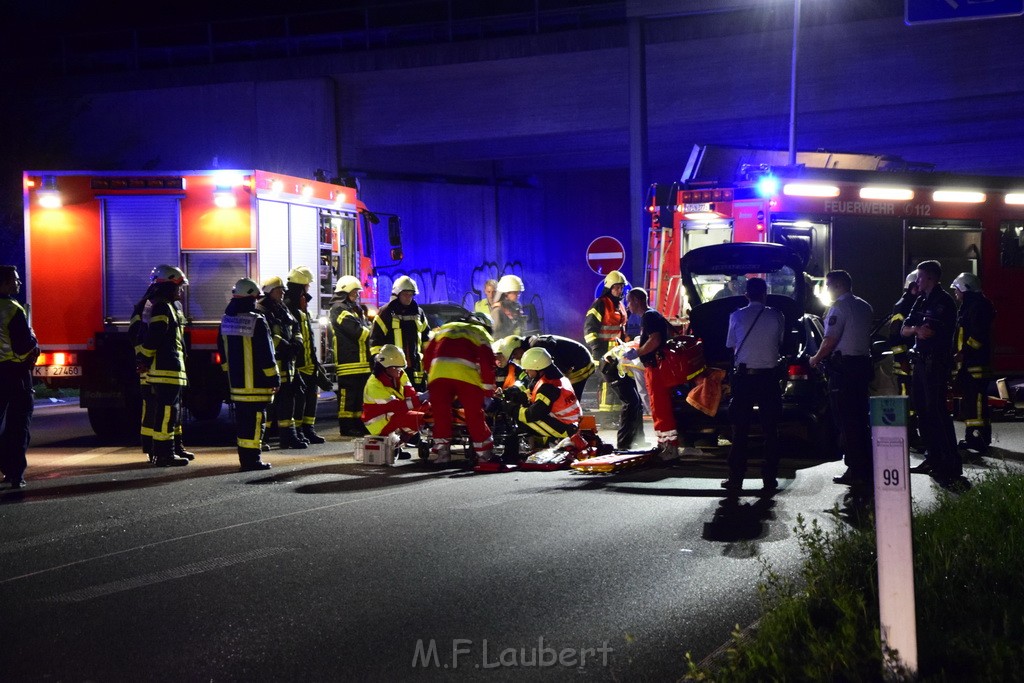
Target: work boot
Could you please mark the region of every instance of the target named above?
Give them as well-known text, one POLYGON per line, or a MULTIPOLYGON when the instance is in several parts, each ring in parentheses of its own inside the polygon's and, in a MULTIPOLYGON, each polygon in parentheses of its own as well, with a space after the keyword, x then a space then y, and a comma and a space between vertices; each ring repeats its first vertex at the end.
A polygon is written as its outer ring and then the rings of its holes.
POLYGON ((309 443, 301 439, 300 440, 297 430, 293 427, 280 429, 279 445, 281 449, 306 449, 309 443))
POLYGON ((173 452, 173 442, 170 440, 162 441, 154 439, 152 446, 151 456, 156 467, 163 467, 184 466, 189 464, 189 460, 179 456, 173 452))
POLYGON ((321 444, 326 442, 326 439, 315 432, 312 425, 304 425, 301 432, 302 436, 311 444, 321 444))
POLYGON ((173 452, 176 456, 184 458, 190 461, 195 460, 195 454, 185 449, 182 442, 182 438, 180 435, 176 435, 173 440, 173 452))
POLYGON ((430 459, 433 464, 445 464, 451 462, 450 449, 448 442, 435 442, 434 446, 431 449, 431 454, 430 459))

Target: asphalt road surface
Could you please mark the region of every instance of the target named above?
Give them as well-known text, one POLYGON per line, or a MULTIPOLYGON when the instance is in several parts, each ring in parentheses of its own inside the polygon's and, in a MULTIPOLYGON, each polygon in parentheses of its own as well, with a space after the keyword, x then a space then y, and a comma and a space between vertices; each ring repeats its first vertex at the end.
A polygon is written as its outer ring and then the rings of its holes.
MULTIPOLYGON (((275 466, 268 472, 239 473, 226 412, 217 423, 187 426, 186 438, 198 456, 187 468, 153 469, 134 446, 97 444, 77 406, 56 406, 37 409, 26 490, 0 492, 0 636, 3 680, 140 680, 338 680, 521 679, 674 680, 682 676, 688 651, 698 662, 759 616, 756 587, 763 560, 782 573, 794 573, 801 560, 793 529, 799 515, 830 525, 843 522, 843 488, 831 483, 843 464, 786 460, 781 490, 776 496, 727 498, 717 484, 724 474, 723 451, 678 464, 609 476, 532 472, 478 475, 456 468, 435 470, 415 460, 388 469, 354 463, 351 440, 341 439, 329 418, 319 428, 329 442, 303 451, 272 451, 264 456, 275 466)), ((997 454, 1019 455, 1020 425, 997 426, 997 454)), ((937 494, 926 476, 913 478, 915 501, 926 503, 937 494)))

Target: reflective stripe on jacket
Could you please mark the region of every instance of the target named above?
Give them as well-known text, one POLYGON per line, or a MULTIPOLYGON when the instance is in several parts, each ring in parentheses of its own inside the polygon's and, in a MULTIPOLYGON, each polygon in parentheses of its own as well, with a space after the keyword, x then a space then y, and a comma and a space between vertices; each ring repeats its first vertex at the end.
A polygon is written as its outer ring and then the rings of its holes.
POLYGON ((380 434, 394 414, 420 409, 421 403, 415 390, 410 383, 405 371, 393 385, 391 378, 384 373, 372 375, 364 388, 362 420, 370 434, 380 434))
POLYGON ((488 333, 478 325, 461 322, 451 322, 442 326, 427 345, 424 354, 424 367, 428 375, 428 382, 443 378, 456 380, 480 387, 489 392, 493 392, 495 385, 495 361, 491 345, 493 341, 488 333))

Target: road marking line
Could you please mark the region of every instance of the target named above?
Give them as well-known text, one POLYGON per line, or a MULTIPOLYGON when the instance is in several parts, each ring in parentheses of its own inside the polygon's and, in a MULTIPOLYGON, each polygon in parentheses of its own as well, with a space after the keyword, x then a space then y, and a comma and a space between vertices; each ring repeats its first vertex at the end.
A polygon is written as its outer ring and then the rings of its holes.
POLYGON ((97 585, 52 596, 45 599, 46 602, 79 602, 148 586, 164 582, 188 577, 238 564, 268 557, 288 551, 288 548, 264 548, 194 563, 126 579, 97 585))
MULTIPOLYGON (((346 500, 335 503, 258 519, 254 519, 225 526, 153 542, 74 561, 0 580, 1 585, 83 564, 89 562, 113 557, 170 543, 199 537, 219 532, 265 523, 299 515, 327 510, 356 503, 399 495, 407 494, 409 489, 404 487, 399 490, 381 493, 352 500, 346 500)), ((425 485, 452 485, 455 480, 439 481, 435 480, 425 485)))

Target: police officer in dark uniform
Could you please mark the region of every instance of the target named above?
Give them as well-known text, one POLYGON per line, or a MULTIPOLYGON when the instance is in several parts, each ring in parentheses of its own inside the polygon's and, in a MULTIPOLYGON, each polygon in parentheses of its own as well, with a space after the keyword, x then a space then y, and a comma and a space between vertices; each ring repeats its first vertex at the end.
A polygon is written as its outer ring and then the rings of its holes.
POLYGON ((982 454, 986 451, 991 443, 991 409, 988 403, 987 388, 991 373, 992 355, 992 326, 995 315, 994 305, 983 293, 980 279, 972 273, 963 272, 955 278, 951 288, 959 305, 955 343, 957 367, 956 381, 962 401, 961 414, 966 427, 965 439, 959 442, 957 446, 982 454))
POLYGON ((732 446, 728 459, 729 477, 720 484, 726 490, 737 491, 742 489, 748 454, 748 432, 756 404, 764 436, 764 459, 761 472, 764 491, 769 492, 778 488, 777 474, 779 457, 778 442, 778 424, 782 415, 782 397, 778 369, 781 346, 785 329, 785 318, 781 312, 766 305, 767 283, 763 278, 753 277, 746 281, 746 296, 748 305, 730 314, 726 345, 734 351, 734 372, 731 384, 732 399, 729 408, 729 416, 732 426, 732 446))
POLYGON ((27 465, 26 454, 30 439, 30 425, 34 407, 32 368, 39 354, 39 347, 35 336, 28 322, 26 311, 14 297, 20 291, 22 282, 15 266, 5 265, 0 267, 0 423, 4 424, 0 437, 0 469, 4 476, 3 481, 13 489, 26 487, 23 475, 27 465))
POLYGON ((953 341, 956 323, 956 307, 954 299, 940 286, 941 266, 936 260, 920 262, 917 269, 917 282, 920 294, 901 330, 903 337, 915 339, 912 354, 912 395, 916 405, 919 423, 927 450, 926 462, 931 475, 941 487, 956 492, 967 490, 971 486, 962 475, 962 459, 957 448, 953 420, 946 406, 946 391, 953 367, 953 341))
POLYGON ((869 415, 869 389, 873 371, 870 353, 870 339, 873 311, 869 303, 852 293, 852 279, 847 271, 835 270, 826 274, 825 283, 833 302, 826 315, 825 324, 825 337, 818 351, 809 361, 813 368, 825 362, 828 379, 830 407, 840 433, 847 471, 834 479, 835 483, 844 484, 869 490, 873 473, 869 415))

